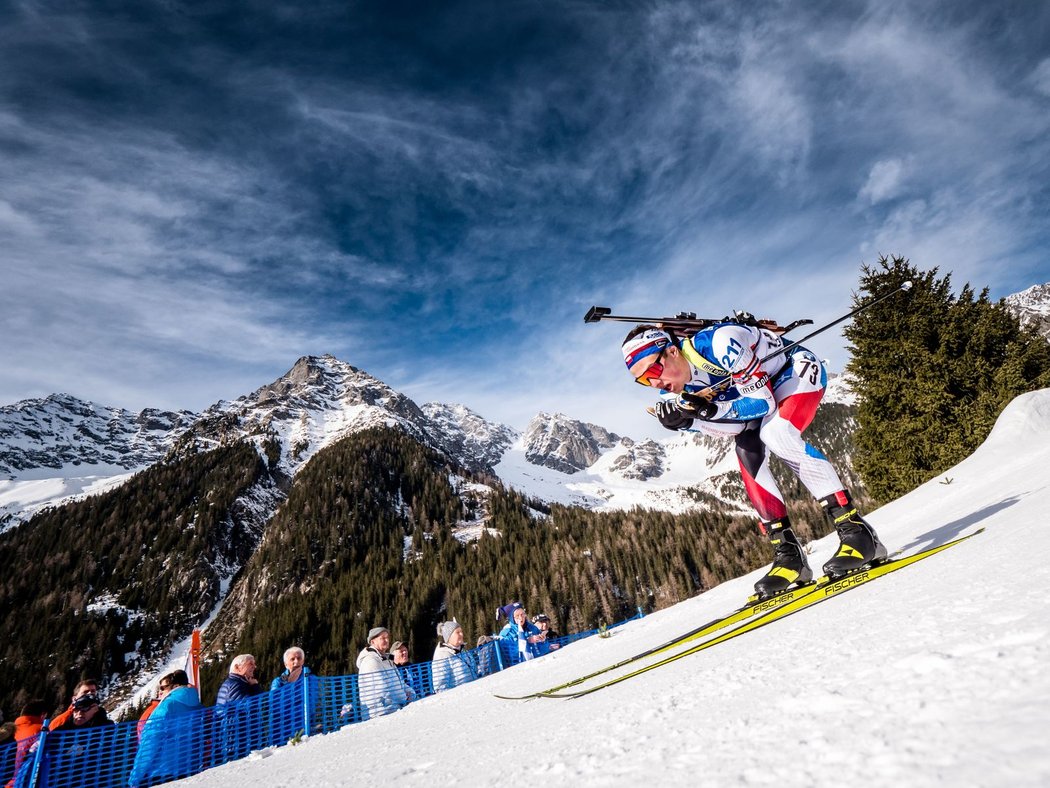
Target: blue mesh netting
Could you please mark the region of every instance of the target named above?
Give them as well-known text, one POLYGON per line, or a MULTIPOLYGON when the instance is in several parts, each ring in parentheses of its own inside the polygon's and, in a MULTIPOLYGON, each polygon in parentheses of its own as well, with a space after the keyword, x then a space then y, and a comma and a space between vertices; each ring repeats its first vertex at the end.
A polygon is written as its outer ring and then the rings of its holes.
MULTIPOLYGON (((395 712, 412 701, 473 681, 518 663, 517 643, 497 640, 439 663, 424 662, 369 674, 329 677, 307 676, 290 685, 231 704, 200 709, 176 716, 73 730, 45 730, 30 739, 0 745, 0 785, 4 788, 105 788, 121 786, 149 786, 184 777, 245 756, 254 750, 283 745, 299 738, 334 731, 346 725, 395 712)), ((597 629, 552 640, 561 646, 598 633, 597 629)))

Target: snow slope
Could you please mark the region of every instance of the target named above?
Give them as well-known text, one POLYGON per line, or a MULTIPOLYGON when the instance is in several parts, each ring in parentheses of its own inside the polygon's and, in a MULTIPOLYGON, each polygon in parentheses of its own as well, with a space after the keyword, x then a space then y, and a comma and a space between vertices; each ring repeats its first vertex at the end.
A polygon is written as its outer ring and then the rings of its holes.
MULTIPOLYGON (((658 778, 675 784, 800 786, 817 784, 1034 786, 1050 784, 1050 750, 1044 738, 1050 719, 1050 623, 1050 563, 1045 559, 1050 489, 1050 389, 1020 397, 1004 411, 987 443, 958 467, 869 516, 889 546, 913 551, 986 526, 985 533, 940 555, 729 642, 580 700, 501 701, 492 693, 524 693, 560 683, 623 658, 724 613, 742 601, 761 572, 726 583, 706 593, 617 630, 612 638, 583 640, 549 656, 411 706, 402 712, 294 746, 271 750, 185 780, 184 785, 244 786, 350 786, 396 781, 406 785, 490 785, 502 781, 529 784, 633 785, 658 778)), ((812 544, 811 562, 819 566, 835 549, 833 537, 812 544)))

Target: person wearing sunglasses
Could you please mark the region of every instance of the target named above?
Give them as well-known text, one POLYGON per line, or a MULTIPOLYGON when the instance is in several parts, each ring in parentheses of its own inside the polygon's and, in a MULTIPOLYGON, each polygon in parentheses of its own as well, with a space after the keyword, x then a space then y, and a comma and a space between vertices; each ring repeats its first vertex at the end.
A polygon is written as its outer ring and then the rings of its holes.
POLYGON ((159 703, 142 730, 138 749, 128 783, 133 788, 166 782, 193 774, 201 770, 201 749, 203 737, 201 704, 197 690, 190 685, 187 673, 183 670, 176 670, 162 677, 158 686, 159 703))
POLYGON ((775 548, 772 568, 754 585, 760 600, 813 580, 804 550, 789 522, 783 496, 771 473, 768 460, 769 452, 781 458, 795 473, 831 519, 839 535, 840 547, 824 567, 825 574, 839 576, 885 560, 887 552, 874 530, 859 513, 829 460, 801 436, 815 416, 828 380, 824 364, 801 345, 767 359, 785 345, 773 322, 750 319, 719 321, 682 340, 658 325, 637 325, 621 343, 627 369, 638 384, 660 390, 661 398, 651 411, 668 430, 690 430, 717 437, 733 438, 745 489, 759 517, 759 528, 775 548))
POLYGON ((50 726, 50 730, 77 730, 85 728, 114 724, 100 704, 99 689, 98 682, 92 679, 85 679, 78 683, 74 689, 70 706, 66 711, 55 717, 50 726))

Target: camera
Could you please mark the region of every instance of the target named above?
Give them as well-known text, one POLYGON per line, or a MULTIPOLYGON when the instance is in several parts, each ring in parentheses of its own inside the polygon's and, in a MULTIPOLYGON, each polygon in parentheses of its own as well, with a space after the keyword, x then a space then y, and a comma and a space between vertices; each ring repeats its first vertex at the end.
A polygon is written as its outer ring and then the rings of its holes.
POLYGON ((74 709, 80 711, 85 711, 99 704, 99 699, 96 695, 88 694, 75 699, 72 704, 74 709))

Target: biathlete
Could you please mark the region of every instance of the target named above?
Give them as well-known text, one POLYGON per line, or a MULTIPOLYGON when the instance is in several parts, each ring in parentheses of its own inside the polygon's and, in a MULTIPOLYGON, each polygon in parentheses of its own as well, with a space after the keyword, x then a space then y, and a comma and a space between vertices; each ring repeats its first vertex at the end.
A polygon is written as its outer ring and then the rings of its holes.
POLYGON ((760 527, 775 548, 772 568, 754 585, 759 598, 766 598, 814 579, 804 551, 789 523, 783 497, 769 469, 769 451, 789 465, 832 520, 840 540, 839 548, 823 568, 826 575, 837 577, 885 560, 887 552, 871 525, 862 517, 829 460, 801 436, 814 417, 828 382, 824 364, 812 353, 799 345, 763 362, 763 358, 785 346, 781 337, 768 323, 745 324, 728 320, 705 327, 684 340, 655 325, 637 325, 621 344, 625 363, 636 383, 662 390, 663 395, 653 411, 665 428, 672 430, 692 429, 708 435, 733 438, 746 491, 760 519, 760 527))

